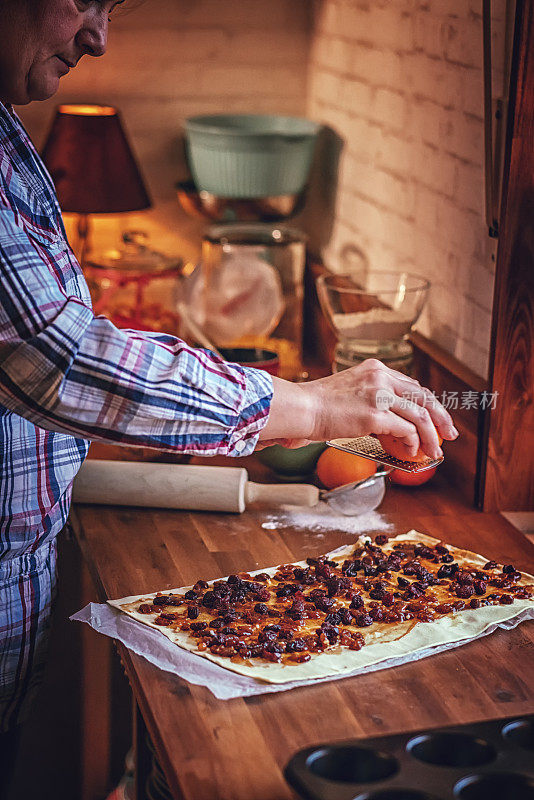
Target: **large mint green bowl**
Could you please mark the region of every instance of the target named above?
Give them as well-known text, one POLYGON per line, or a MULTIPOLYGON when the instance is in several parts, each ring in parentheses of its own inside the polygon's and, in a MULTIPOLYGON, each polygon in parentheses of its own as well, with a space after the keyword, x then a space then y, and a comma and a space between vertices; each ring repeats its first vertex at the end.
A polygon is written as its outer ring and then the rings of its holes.
POLYGON ((256 457, 263 463, 271 468, 274 472, 288 480, 297 480, 311 475, 314 471, 319 457, 326 448, 324 441, 319 443, 312 443, 303 447, 293 449, 275 445, 262 449, 255 453, 256 457))
POLYGON ((246 199, 299 194, 304 187, 309 173, 319 124, 305 118, 263 115, 232 115, 219 114, 192 117, 185 120, 186 141, 189 163, 197 189, 222 197, 246 199))

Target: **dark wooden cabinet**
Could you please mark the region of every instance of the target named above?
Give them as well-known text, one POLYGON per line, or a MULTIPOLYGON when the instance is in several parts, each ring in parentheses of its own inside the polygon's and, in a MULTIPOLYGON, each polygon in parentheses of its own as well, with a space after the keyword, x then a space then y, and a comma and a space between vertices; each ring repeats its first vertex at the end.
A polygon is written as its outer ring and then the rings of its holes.
POLYGON ((499 239, 497 258, 490 359, 489 390, 497 394, 495 408, 487 411, 482 439, 479 479, 479 496, 484 510, 534 511, 534 3, 530 0, 518 0, 512 61, 509 107, 499 239))

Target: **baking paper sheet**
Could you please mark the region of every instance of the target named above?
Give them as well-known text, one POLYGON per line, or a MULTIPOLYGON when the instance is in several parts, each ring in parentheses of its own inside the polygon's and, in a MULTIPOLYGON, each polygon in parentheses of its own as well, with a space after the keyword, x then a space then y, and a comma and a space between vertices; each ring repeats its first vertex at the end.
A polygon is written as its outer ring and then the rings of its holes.
MULTIPOLYGON (((330 674, 318 676, 316 669, 310 670, 311 674, 306 675, 310 662, 299 666, 300 679, 287 682, 287 669, 284 669, 284 680, 269 682, 231 671, 174 643, 161 631, 122 613, 116 607, 134 598, 123 598, 108 604, 90 604, 70 619, 86 622, 99 632, 121 641, 130 649, 166 671, 173 673, 194 684, 206 686, 219 700, 283 690, 366 673, 406 663, 456 647, 491 633, 499 628, 510 630, 525 620, 534 618, 534 606, 531 601, 518 601, 514 607, 490 607, 472 611, 468 610, 448 618, 441 618, 437 623, 417 625, 411 632, 395 641, 371 643, 356 652, 350 651, 351 664, 341 669, 340 656, 331 656, 330 674)), ((421 541, 436 542, 431 538, 414 531, 394 537, 394 541, 416 538, 421 541)), ((471 561, 485 563, 486 557, 469 553, 471 561)), ((339 555, 353 546, 345 546, 329 553, 339 555)), ((319 656, 324 663, 326 653, 319 656)))
MULTIPOLYGON (((234 673, 177 646, 159 632, 125 615, 109 605, 91 603, 70 618, 87 623, 98 632, 120 641, 131 650, 156 666, 193 684, 207 687, 219 699, 229 699, 282 691, 376 671, 414 661, 466 644, 467 640, 430 647, 408 655, 384 660, 379 663, 356 669, 352 672, 313 680, 297 681, 280 684, 270 684, 234 673)), ((525 609, 512 619, 491 625, 479 636, 471 637, 471 641, 492 633, 499 628, 510 630, 522 622, 534 618, 534 608, 525 609)))

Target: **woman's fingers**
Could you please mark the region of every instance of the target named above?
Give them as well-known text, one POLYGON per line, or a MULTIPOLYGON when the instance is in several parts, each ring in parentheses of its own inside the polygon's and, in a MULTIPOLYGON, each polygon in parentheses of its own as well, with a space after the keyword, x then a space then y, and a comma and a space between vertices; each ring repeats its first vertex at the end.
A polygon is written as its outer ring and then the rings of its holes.
POLYGON ((397 380, 394 387, 397 395, 402 397, 401 403, 404 404, 411 402, 426 409, 434 425, 443 439, 451 440, 456 439, 459 434, 454 425, 450 415, 430 390, 423 387, 408 388, 408 384, 401 380, 397 380))
POLYGON ((440 458, 443 454, 439 444, 438 433, 429 409, 417 403, 395 395, 394 399, 390 407, 390 411, 410 422, 416 427, 422 450, 431 458, 440 458))
POLYGON ((419 382, 403 373, 398 372, 375 360, 372 359, 362 365, 366 365, 380 385, 386 389, 390 388, 396 394, 404 398, 404 402, 409 401, 419 406, 426 408, 431 419, 442 438, 452 440, 458 437, 458 432, 454 426, 451 416, 430 390, 422 386, 419 382))

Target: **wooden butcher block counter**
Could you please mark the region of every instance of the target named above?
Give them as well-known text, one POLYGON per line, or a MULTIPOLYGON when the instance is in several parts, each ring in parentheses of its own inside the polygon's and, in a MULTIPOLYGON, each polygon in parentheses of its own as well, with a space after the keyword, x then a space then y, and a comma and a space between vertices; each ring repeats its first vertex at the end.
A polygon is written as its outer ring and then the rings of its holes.
MULTIPOLYGON (((286 800, 294 795, 283 778, 283 767, 296 750, 317 743, 534 712, 534 671, 532 667, 534 624, 526 622, 510 632, 500 631, 464 646, 413 663, 360 676, 246 699, 218 700, 206 687, 194 686, 160 670, 119 644, 119 649, 136 701, 174 796, 193 800, 286 800)), ((352 541, 347 533, 290 528, 264 529, 261 525, 274 510, 249 510, 240 515, 76 505, 72 513, 73 526, 102 600, 170 588, 317 555, 352 541)), ((534 572, 534 546, 498 514, 484 514, 469 508, 438 474, 430 484, 414 489, 390 486, 379 512, 394 526, 391 536, 412 528, 526 571, 534 572)))

